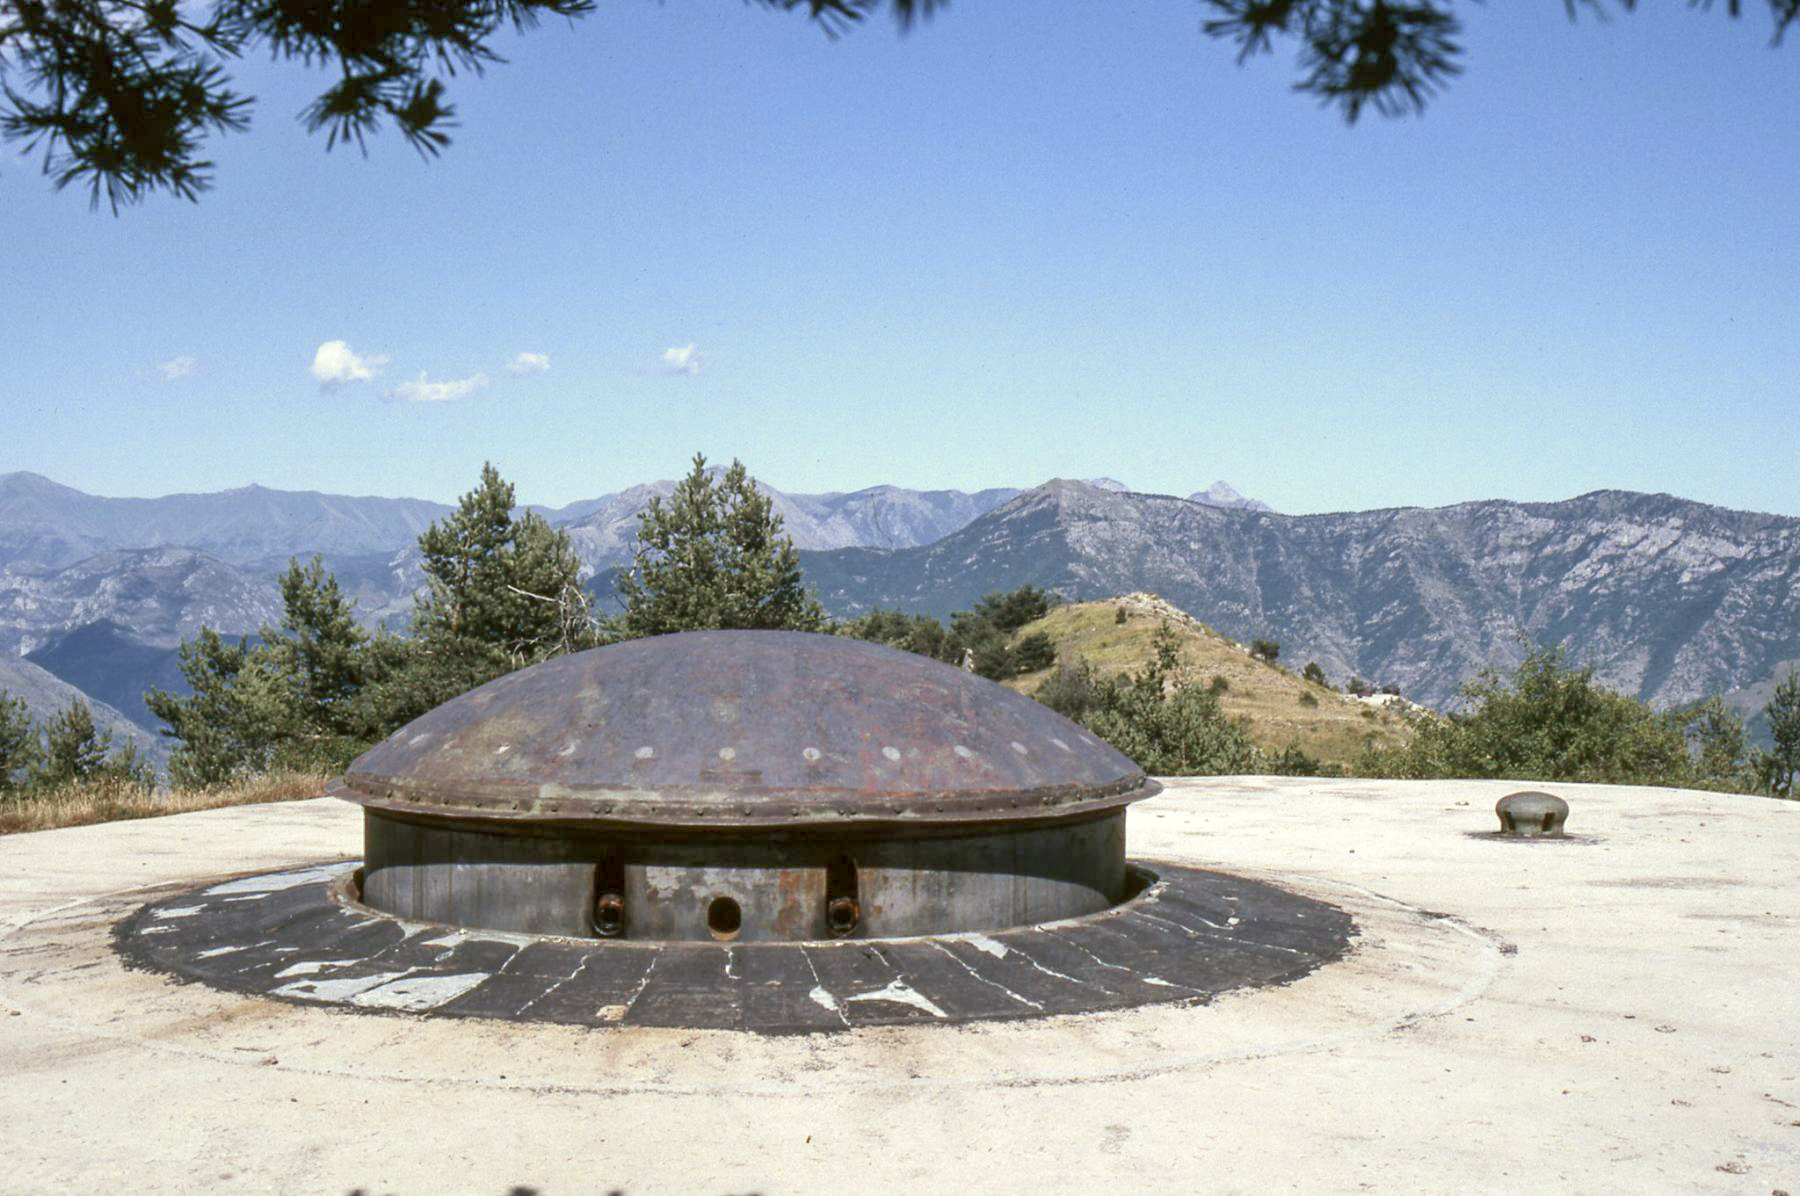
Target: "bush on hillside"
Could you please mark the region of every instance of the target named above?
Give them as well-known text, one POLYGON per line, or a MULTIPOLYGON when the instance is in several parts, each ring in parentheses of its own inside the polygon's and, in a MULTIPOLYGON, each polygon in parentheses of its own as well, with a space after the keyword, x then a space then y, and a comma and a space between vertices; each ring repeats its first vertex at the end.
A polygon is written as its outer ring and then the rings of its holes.
POLYGON ((1328 766, 1293 743, 1276 753, 1264 753, 1265 762, 1262 771, 1272 775, 1293 776, 1315 776, 1338 775, 1338 770, 1333 766, 1328 766))
POLYGON ((1590 668, 1573 669, 1559 648, 1534 648, 1509 676, 1486 669, 1462 690, 1466 710, 1444 718, 1428 717, 1417 722, 1415 738, 1406 748, 1368 754, 1358 771, 1401 777, 1457 777, 1663 785, 1683 784, 1690 776, 1687 750, 1679 719, 1654 713, 1644 703, 1596 684, 1590 668))
POLYGON ((1196 685, 1186 685, 1167 696, 1133 678, 1099 688, 1083 724, 1154 775, 1216 775, 1259 771, 1259 755, 1243 722, 1226 717, 1215 695, 1196 685))
POLYGON ((1100 676, 1086 660, 1071 663, 1063 662, 1038 686, 1033 695, 1036 700, 1072 721, 1083 722, 1087 712, 1097 706, 1097 690, 1113 682, 1100 676))
POLYGON ((973 611, 974 616, 992 624, 1000 631, 1010 633, 1044 617, 1052 606, 1060 601, 1059 597, 1028 583, 1014 591, 991 593, 979 600, 973 611))
POLYGON ((1053 666, 1056 650, 1048 635, 1040 631, 1017 637, 1018 629, 1043 616, 1058 599, 1031 584, 1011 592, 993 592, 981 598, 971 610, 953 612, 948 629, 932 616, 877 610, 837 627, 838 633, 879 643, 960 665, 968 658, 976 674, 998 682, 1053 666))
POLYGON ((1086 661, 1060 667, 1037 691, 1036 698, 1100 736, 1152 775, 1213 775, 1261 771, 1265 760, 1251 741, 1245 722, 1226 717, 1215 693, 1200 685, 1179 680, 1179 640, 1165 623, 1157 630, 1152 661, 1141 671, 1123 678, 1103 678, 1086 661))
POLYGON ((1020 637, 1011 649, 1012 655, 1011 666, 1020 674, 1032 672, 1051 667, 1056 660, 1056 650, 1047 633, 1041 631, 1020 637))
POLYGON ((836 629, 839 634, 946 661, 950 660, 949 635, 942 622, 928 615, 908 614, 895 610, 876 610, 839 625, 836 629))

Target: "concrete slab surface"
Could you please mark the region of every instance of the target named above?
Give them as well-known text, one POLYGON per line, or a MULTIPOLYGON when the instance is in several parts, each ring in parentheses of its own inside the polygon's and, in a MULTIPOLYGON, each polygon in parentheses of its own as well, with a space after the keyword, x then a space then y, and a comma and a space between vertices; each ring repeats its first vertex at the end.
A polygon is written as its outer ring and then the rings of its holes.
POLYGON ((1288 986, 1225 996, 1208 1005, 1154 1007, 1025 1021, 891 1026, 809 1035, 531 1024, 367 1014, 232 994, 120 966, 111 928, 150 899, 238 874, 355 858, 360 811, 329 799, 0 838, 0 1192, 544 1193, 782 1193, 828 1191, 1088 1191, 1107 1185, 1204 1192, 1800 1192, 1800 804, 1673 790, 1545 785, 1570 801, 1573 841, 1525 844, 1484 838, 1508 784, 1224 778, 1177 782, 1130 815, 1130 855, 1269 881, 1351 912, 1361 931, 1348 956, 1288 986))

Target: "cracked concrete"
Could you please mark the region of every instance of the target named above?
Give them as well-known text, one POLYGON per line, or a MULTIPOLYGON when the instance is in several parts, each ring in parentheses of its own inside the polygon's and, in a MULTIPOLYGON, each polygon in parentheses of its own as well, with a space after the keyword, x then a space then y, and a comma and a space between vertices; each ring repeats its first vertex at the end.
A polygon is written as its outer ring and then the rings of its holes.
POLYGON ((1349 917, 1331 905, 1242 877, 1159 862, 1139 893, 1112 909, 1055 924, 931 937, 793 942, 704 943, 554 938, 458 929, 386 916, 357 902, 351 863, 241 878, 152 900, 119 924, 114 938, 127 965, 198 981, 230 991, 368 1010, 583 1025, 638 1025, 806 1033, 934 1018, 945 1022, 1081 1013, 1177 1000, 1208 1000, 1241 988, 1289 982, 1342 956, 1355 927, 1349 917), (533 967, 514 966, 529 950, 533 967))
MULTIPOLYGON (((1227 778, 1178 783, 1131 813, 1131 856, 1270 881, 1351 912, 1361 933, 1348 956, 1288 985, 1215 1000, 1018 1021, 878 1026, 788 1037, 627 1025, 581 1026, 366 1014, 244 996, 121 967, 111 927, 147 901, 227 877, 350 858, 360 845, 358 811, 329 800, 0 838, 0 1191, 504 1193, 519 1185, 542 1192, 1076 1191, 1119 1182, 1185 1191, 1800 1192, 1800 804, 1678 791, 1557 785, 1581 842, 1538 846, 1479 839, 1506 784, 1227 778)), ((492 942, 493 967, 534 968, 531 948, 492 942)))

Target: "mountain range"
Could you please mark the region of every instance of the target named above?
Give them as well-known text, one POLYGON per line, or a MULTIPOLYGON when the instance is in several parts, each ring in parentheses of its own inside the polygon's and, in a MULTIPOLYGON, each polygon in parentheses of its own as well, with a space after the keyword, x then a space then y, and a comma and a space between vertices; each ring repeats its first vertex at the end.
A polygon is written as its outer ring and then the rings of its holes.
MULTIPOLYGON (((1276 639, 1287 661, 1317 660, 1338 682, 1356 674, 1431 705, 1446 706, 1477 668, 1515 664, 1529 639, 1563 645, 1607 684, 1666 707, 1716 692, 1758 694, 1800 651, 1800 520, 1716 508, 1667 495, 1602 491, 1555 503, 1492 502, 1303 516, 1285 516, 1219 482, 1186 498, 1137 493, 1113 479, 1057 480, 1029 490, 918 491, 882 485, 850 493, 791 495, 766 487, 827 610, 842 617, 883 606, 944 616, 991 592, 1036 583, 1075 601, 1152 590, 1231 637, 1276 639)), ((139 694, 145 684, 176 684, 175 648, 204 624, 230 634, 250 633, 281 616, 275 578, 291 556, 321 554, 366 621, 402 628, 421 575, 414 541, 421 529, 453 508, 423 501, 247 489, 155 499, 100 499, 30 474, 0 475, 0 654, 20 655, 147 725, 139 694)), ((629 560, 638 511, 674 486, 665 480, 557 508, 532 508, 568 532, 605 607, 613 569, 629 560)))
MULTIPOLYGON (((367 624, 405 628, 423 575, 416 541, 423 529, 456 509, 438 502, 275 490, 255 485, 218 492, 143 498, 94 496, 33 473, 0 474, 0 656, 25 659, 144 728, 156 728, 141 696, 147 686, 182 689, 176 652, 203 625, 228 634, 249 634, 280 620, 281 604, 276 579, 291 559, 320 555, 367 624)), ((849 493, 787 494, 762 485, 797 545, 818 550, 865 545, 899 549, 932 542, 1021 493, 1014 488, 920 491, 885 485, 849 493)), ((568 533, 597 589, 608 592, 611 570, 630 559, 639 513, 652 496, 669 497, 676 483, 664 480, 556 507, 526 507, 568 533)), ((35 717, 46 720, 70 696, 34 675, 6 688, 30 695, 35 717)))
POLYGON ((1475 502, 1452 506, 1299 516, 1208 506, 1173 497, 1114 492, 1077 482, 1051 481, 933 544, 901 551, 861 549, 802 554, 804 568, 828 608, 842 615, 883 606, 942 615, 986 593, 1032 582, 1079 601, 1135 589, 1153 591, 1235 639, 1276 639, 1288 661, 1316 660, 1338 682, 1354 674, 1389 685, 1430 706, 1451 705, 1461 684, 1483 666, 1511 667, 1531 642, 1562 645, 1608 686, 1666 707, 1762 683, 1800 655, 1800 520, 1712 507, 1666 495, 1602 491, 1555 503, 1475 502))

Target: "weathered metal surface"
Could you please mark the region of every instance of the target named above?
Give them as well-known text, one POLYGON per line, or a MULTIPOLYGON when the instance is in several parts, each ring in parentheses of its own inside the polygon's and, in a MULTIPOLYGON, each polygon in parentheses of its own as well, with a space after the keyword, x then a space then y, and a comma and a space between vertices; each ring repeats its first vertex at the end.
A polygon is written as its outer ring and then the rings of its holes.
POLYGON ((853 824, 921 825, 1051 819, 1118 808, 1159 791, 1127 757, 1041 704, 950 665, 858 640, 805 633, 724 631, 687 633, 636 640, 566 656, 502 677, 429 712, 357 759, 333 791, 375 810, 496 820, 666 827, 841 827, 853 824))
POLYGON ((1290 982, 1343 955, 1356 928, 1345 912, 1261 882, 1161 864, 1145 889, 1123 904, 1084 918, 983 934, 806 943, 665 943, 544 938, 414 923, 376 913, 351 901, 348 866, 252 877, 153 902, 117 926, 117 944, 127 962, 235 991, 356 1011, 583 1025, 645 1025, 793 1033, 898 1023, 943 1023, 1081 1013, 1176 1002, 1203 1002, 1229 991, 1290 982))
POLYGON ((1496 804, 1495 810, 1501 825, 1500 833, 1507 836, 1521 838, 1559 837, 1563 835, 1569 809, 1567 802, 1560 797, 1540 791, 1521 791, 1504 796, 1496 804))
POLYGON ((1090 914, 1121 898, 1126 881, 1124 812, 1117 810, 1063 820, 922 831, 845 827, 830 833, 732 832, 723 827, 706 834, 633 828, 608 832, 561 826, 514 826, 403 815, 373 808, 365 811, 365 902, 375 908, 406 918, 525 933, 678 941, 762 941, 894 936, 998 929, 1090 914), (736 932, 722 932, 708 912, 719 899, 729 899, 739 912, 736 932), (611 924, 597 916, 603 900, 610 898, 611 924))

